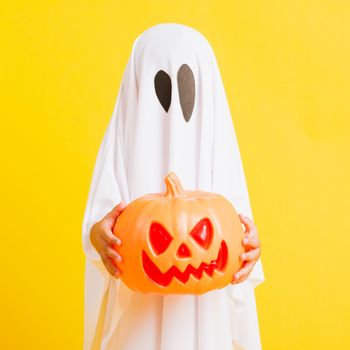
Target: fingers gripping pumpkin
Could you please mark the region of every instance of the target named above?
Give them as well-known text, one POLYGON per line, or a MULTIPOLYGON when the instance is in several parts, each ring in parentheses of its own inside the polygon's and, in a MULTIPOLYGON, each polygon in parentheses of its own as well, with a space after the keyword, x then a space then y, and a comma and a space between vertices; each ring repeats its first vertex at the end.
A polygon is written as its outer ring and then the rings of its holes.
POLYGON ((129 203, 118 218, 113 230, 114 234, 121 238, 122 246, 115 246, 124 260, 119 265, 122 271, 121 279, 130 288, 137 292, 160 294, 201 294, 214 289, 223 287, 231 282, 233 274, 238 271, 242 264, 238 256, 245 250, 241 243, 244 236, 243 227, 235 209, 230 202, 221 195, 210 192, 184 190, 175 173, 171 172, 165 177, 166 190, 163 194, 153 193, 145 195, 129 203))

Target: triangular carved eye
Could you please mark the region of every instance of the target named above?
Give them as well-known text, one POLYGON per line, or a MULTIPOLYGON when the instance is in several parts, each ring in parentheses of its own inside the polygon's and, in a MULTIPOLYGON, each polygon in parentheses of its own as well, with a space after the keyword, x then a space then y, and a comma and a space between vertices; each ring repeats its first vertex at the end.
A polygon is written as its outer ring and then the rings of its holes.
POLYGON ((150 242, 155 253, 159 255, 160 254, 164 252, 168 247, 173 239, 171 236, 167 231, 161 224, 153 221, 150 227, 149 234, 150 242))
POLYGON ((171 94, 172 88, 170 76, 164 71, 163 70, 159 70, 155 76, 154 81, 155 89, 157 97, 162 106, 166 112, 168 112, 171 102, 171 94))
POLYGON ((186 122, 189 122, 194 108, 195 98, 195 82, 194 75, 190 67, 186 64, 182 64, 178 71, 177 75, 179 95, 181 108, 182 108, 183 116, 186 122))
POLYGON ((202 248, 207 249, 210 247, 213 237, 213 229, 211 221, 207 218, 204 218, 198 222, 195 227, 191 230, 190 235, 202 248))

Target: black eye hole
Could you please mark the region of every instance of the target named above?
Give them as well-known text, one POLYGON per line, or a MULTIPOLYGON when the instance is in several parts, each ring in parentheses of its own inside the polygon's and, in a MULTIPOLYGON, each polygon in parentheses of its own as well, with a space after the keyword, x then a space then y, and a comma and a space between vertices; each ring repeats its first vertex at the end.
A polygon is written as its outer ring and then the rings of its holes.
POLYGON ((168 112, 170 106, 171 100, 171 92, 172 88, 171 84, 171 80, 169 76, 165 71, 161 70, 156 73, 154 80, 155 90, 159 101, 163 107, 166 112, 168 112))
POLYGON ((195 84, 194 75, 191 69, 187 64, 183 64, 179 69, 177 75, 180 103, 185 121, 188 122, 190 119, 193 111, 195 99, 195 84))

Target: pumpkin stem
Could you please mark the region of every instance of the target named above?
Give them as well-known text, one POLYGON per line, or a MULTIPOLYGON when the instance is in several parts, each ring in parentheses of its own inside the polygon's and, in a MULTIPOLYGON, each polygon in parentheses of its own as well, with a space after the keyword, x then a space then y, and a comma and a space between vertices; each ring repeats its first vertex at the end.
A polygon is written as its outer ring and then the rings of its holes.
POLYGON ((183 197, 185 196, 185 192, 181 183, 179 179, 174 172, 170 172, 164 179, 166 186, 166 191, 165 196, 168 197, 183 197))

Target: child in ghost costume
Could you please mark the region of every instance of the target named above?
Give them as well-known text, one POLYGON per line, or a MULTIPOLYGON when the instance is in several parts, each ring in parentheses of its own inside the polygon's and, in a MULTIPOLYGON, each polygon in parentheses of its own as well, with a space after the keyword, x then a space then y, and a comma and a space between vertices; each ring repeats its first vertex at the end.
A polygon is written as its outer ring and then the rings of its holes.
POLYGON ((216 59, 210 44, 200 32, 185 25, 173 23, 162 23, 147 29, 136 38, 123 77, 112 116, 98 152, 83 221, 83 247, 86 258, 85 282, 84 349, 115 350, 257 350, 261 347, 254 288, 265 280, 260 257, 244 282, 234 284, 200 295, 152 295, 137 293, 127 288, 123 282, 108 272, 90 237, 91 227, 122 201, 127 204, 133 200, 148 193, 165 192, 164 178, 171 170, 177 174, 185 189, 215 192, 225 196, 234 206, 238 212, 253 220, 239 149, 223 84, 216 59))

